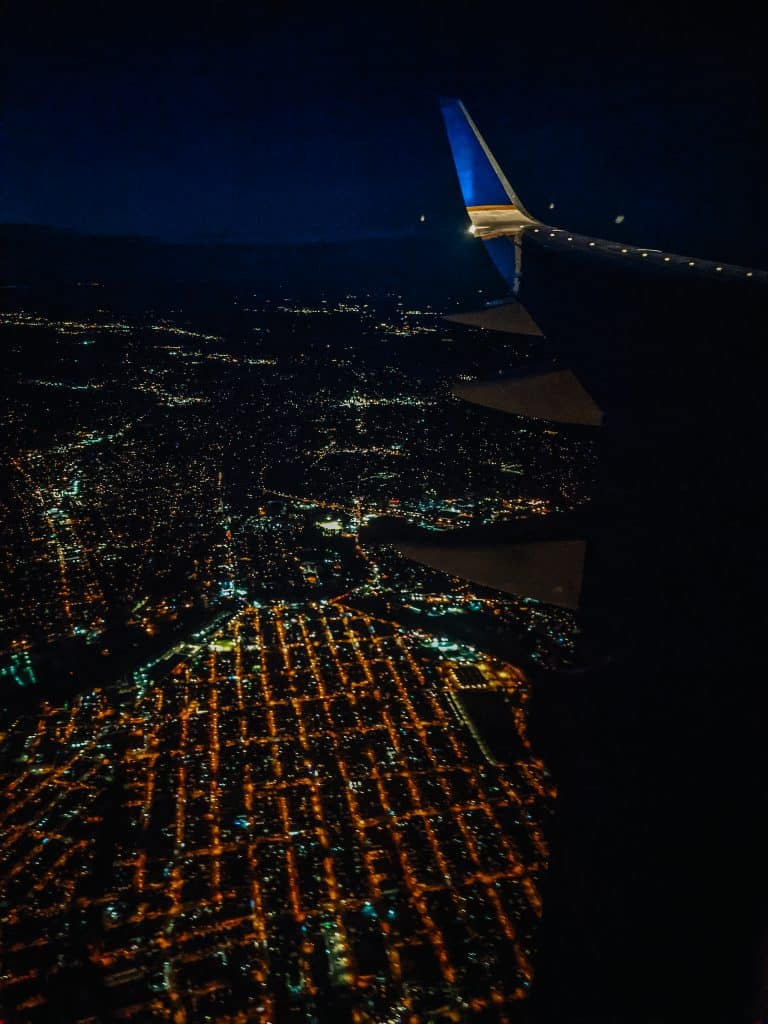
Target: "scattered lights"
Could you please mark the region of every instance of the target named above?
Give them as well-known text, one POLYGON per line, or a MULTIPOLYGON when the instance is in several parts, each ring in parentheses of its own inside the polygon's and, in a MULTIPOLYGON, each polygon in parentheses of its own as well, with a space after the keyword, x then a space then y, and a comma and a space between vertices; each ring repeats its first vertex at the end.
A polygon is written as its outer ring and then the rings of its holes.
MULTIPOLYGON (((381 1020, 428 1014, 441 985, 451 1000, 460 989, 468 961, 486 960, 492 977, 495 939, 521 934, 508 968, 518 994, 530 970, 526 957, 540 907, 537 888, 548 854, 537 824, 547 776, 526 753, 510 768, 499 766, 474 723, 472 701, 493 692, 510 701, 522 747, 526 688, 521 673, 445 636, 428 647, 429 624, 484 618, 496 628, 523 620, 536 656, 576 630, 547 608, 528 609, 515 599, 472 599, 468 585, 450 581, 451 594, 431 594, 427 571, 358 538, 362 525, 383 512, 438 529, 551 514, 554 505, 507 485, 524 467, 493 441, 482 452, 490 490, 468 495, 442 472, 443 434, 438 437, 435 477, 425 492, 404 487, 395 504, 386 472, 354 475, 365 461, 397 458, 400 472, 411 441, 399 428, 452 410, 453 400, 403 380, 377 391, 379 379, 358 368, 353 346, 321 353, 334 366, 350 366, 315 401, 320 441, 292 438, 282 406, 295 402, 290 375, 312 376, 313 362, 281 348, 279 368, 262 373, 247 368, 278 366, 249 332, 253 356, 208 350, 200 341, 149 335, 151 358, 145 364, 135 340, 109 347, 127 351, 123 388, 141 415, 110 408, 98 434, 76 426, 63 442, 21 458, 34 530, 50 549, 54 600, 78 643, 103 643, 107 611, 97 587, 100 574, 123 571, 132 578, 125 604, 131 630, 153 635, 152 657, 116 687, 44 712, 13 763, 37 827, 29 850, 11 828, 7 853, 16 889, 30 893, 16 923, 38 914, 52 965, 78 893, 77 913, 96 910, 107 940, 95 950, 117 1004, 129 990, 138 1015, 157 1011, 157 993, 169 992, 178 1019, 222 998, 221 967, 244 961, 256 991, 252 1008, 274 1020, 269 994, 275 972, 290 964, 278 986, 314 999, 312 952, 323 923, 334 977, 367 1006, 362 1015, 381 1020), (269 478, 255 482, 239 508, 225 459, 203 430, 209 419, 248 465, 257 469, 251 419, 231 431, 227 414, 242 398, 225 384, 237 373, 263 412, 272 387, 282 403, 269 424, 280 458, 301 458, 318 474, 306 490, 316 498, 276 497, 269 478), (84 893, 79 876, 99 841, 105 793, 119 810, 121 824, 107 891, 84 893), (436 983, 428 997, 409 981, 408 1006, 391 1001, 414 929, 435 953, 436 983), (392 606, 402 600, 407 588, 424 633, 364 615, 346 602, 375 597, 392 606), (357 975, 358 949, 372 926, 380 927, 387 950, 376 981, 357 975), (202 373, 221 394, 198 411, 187 396, 202 373), (471 922, 462 942, 445 930, 444 904, 471 922), (152 461, 152 431, 162 420, 172 459, 152 461), (269 586, 288 572, 299 582, 278 605, 269 586), (127 529, 122 503, 143 506, 140 532, 127 529), (392 436, 369 444, 369 420, 391 422, 392 436), (298 598, 301 573, 317 591, 304 604, 298 598), (107 542, 100 543, 95 509, 109 525, 107 542), (191 976, 197 989, 195 1009, 185 1008, 191 976), (287 916, 295 921, 296 938, 282 926, 287 916), (483 921, 480 942, 471 921, 483 921)), ((34 686, 26 656, 0 668, 5 684, 34 686)), ((368 316, 366 329, 383 341, 380 317, 355 300, 333 311, 368 316)), ((403 302, 385 318, 397 327, 407 317, 434 317, 403 302)), ((579 486, 562 457, 563 494, 579 486)), ((25 932, 11 958, 30 959, 25 932)), ((172 325, 142 325, 141 330, 183 334, 172 325)), ((487 1003, 505 1001, 502 978, 487 1003)), ((292 331, 298 309, 285 299, 292 331)), ((0 981, 5 1006, 7 974, 0 981)))

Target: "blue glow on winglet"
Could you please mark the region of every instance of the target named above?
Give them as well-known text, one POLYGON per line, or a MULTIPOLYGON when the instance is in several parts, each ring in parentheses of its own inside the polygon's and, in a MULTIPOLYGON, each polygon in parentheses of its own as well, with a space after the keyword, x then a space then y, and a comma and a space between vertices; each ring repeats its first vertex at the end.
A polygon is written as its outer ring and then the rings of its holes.
POLYGON ((482 147, 479 140, 467 118, 466 112, 460 99, 444 99, 440 104, 464 201, 467 207, 487 205, 507 205, 512 201, 482 147))

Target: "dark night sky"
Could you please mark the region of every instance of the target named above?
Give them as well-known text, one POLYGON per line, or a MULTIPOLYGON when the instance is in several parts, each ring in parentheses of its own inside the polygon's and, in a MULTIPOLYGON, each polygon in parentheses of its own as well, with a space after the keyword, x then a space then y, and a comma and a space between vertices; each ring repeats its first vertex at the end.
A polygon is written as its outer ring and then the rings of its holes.
POLYGON ((766 224, 760 136, 763 112, 756 101, 757 33, 742 17, 729 27, 691 18, 655 18, 647 6, 640 21, 623 8, 606 17, 575 4, 569 21, 548 5, 543 18, 491 14, 475 3, 450 16, 441 5, 360 5, 352 10, 319 4, 312 15, 295 5, 191 4, 177 8, 159 2, 152 6, 108 4, 22 4, 10 15, 1 221, 54 225, 84 232, 153 235, 169 240, 299 241, 375 237, 419 230, 419 214, 428 217, 424 230, 462 230, 463 215, 436 103, 441 94, 462 96, 527 205, 542 217, 555 200, 554 222, 610 237, 617 212, 627 217, 618 237, 685 251, 696 245, 726 259, 759 255, 766 224))

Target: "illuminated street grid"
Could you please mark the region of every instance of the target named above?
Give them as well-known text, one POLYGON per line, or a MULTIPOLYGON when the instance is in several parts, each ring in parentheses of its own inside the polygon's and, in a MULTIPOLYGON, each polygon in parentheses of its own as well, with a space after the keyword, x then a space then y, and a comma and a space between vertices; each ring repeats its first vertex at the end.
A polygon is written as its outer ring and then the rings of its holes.
MULTIPOLYGON (((138 673, 135 685, 109 694, 96 690, 67 709, 49 709, 35 722, 19 720, 2 739, 3 850, 0 862, 4 957, 0 999, 30 1021, 50 1020, 50 994, 90 970, 105 1005, 128 1021, 350 1021, 506 1020, 531 983, 533 938, 542 907, 537 884, 548 858, 540 824, 553 794, 541 763, 532 755, 525 735, 527 686, 520 671, 484 656, 450 661, 414 634, 334 603, 250 607, 175 656, 138 673), (464 708, 463 690, 497 691, 500 709, 509 714, 516 761, 499 767, 464 708)), ((95 1020, 95 1010, 85 1007, 79 1020, 95 1020)))

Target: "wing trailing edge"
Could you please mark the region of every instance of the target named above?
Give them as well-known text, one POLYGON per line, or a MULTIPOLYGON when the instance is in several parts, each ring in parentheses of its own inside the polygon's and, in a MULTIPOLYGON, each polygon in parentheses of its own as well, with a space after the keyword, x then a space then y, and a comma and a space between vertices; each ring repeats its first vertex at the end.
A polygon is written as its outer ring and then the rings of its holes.
POLYGON ((533 598, 542 602, 574 610, 579 607, 584 571, 586 541, 579 539, 498 544, 461 547, 432 544, 401 544, 396 546, 405 557, 438 570, 502 592, 533 598))

